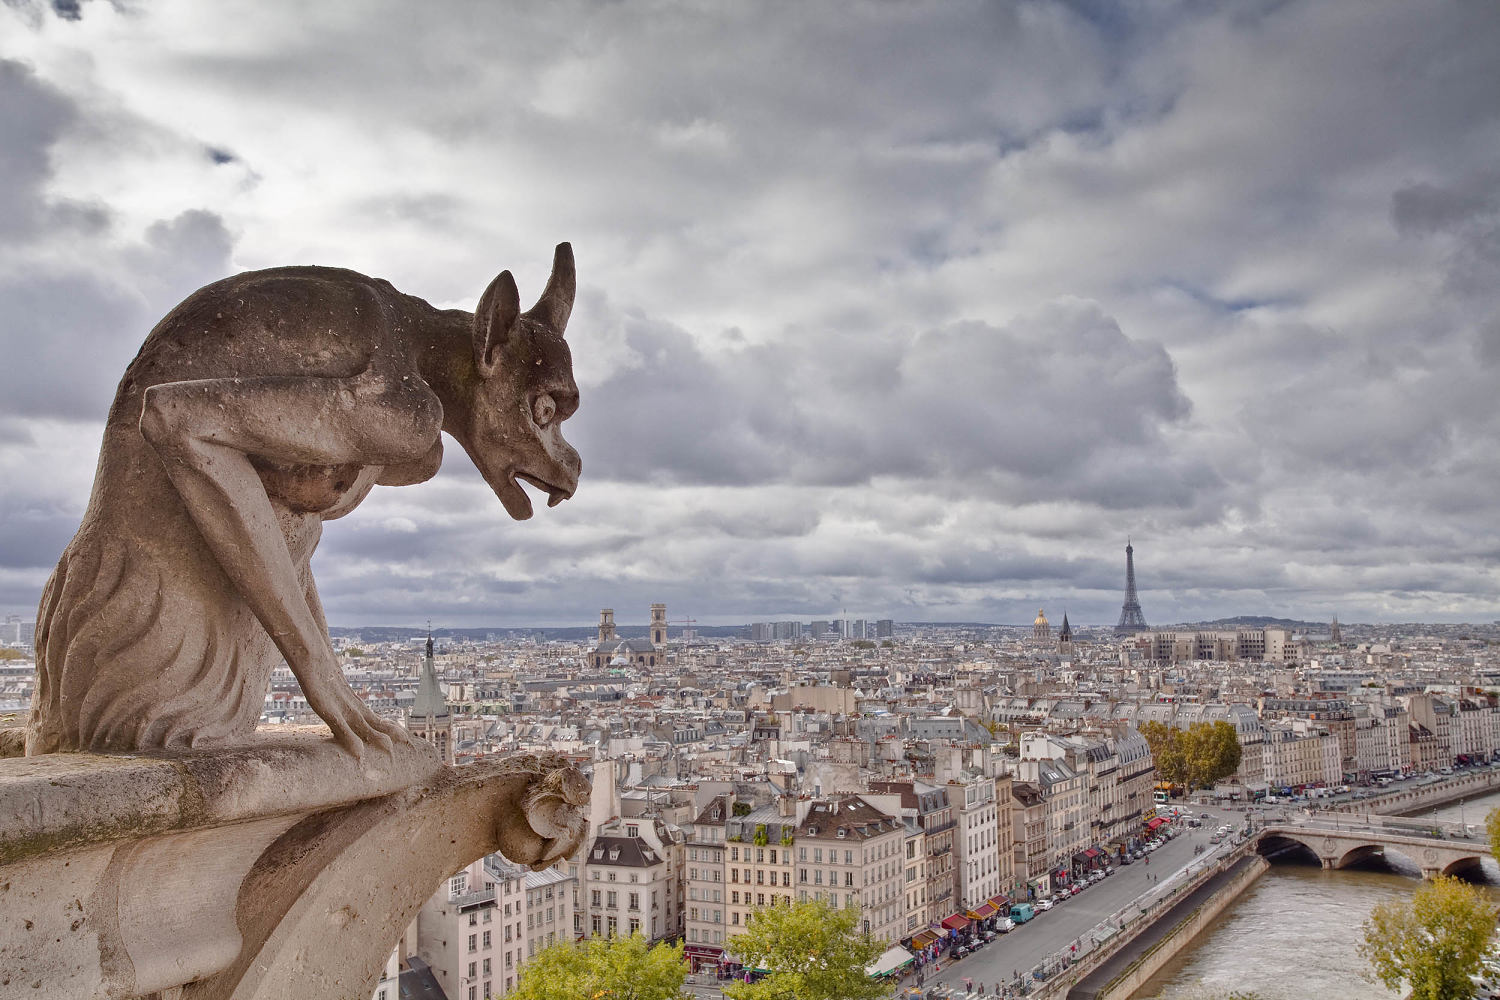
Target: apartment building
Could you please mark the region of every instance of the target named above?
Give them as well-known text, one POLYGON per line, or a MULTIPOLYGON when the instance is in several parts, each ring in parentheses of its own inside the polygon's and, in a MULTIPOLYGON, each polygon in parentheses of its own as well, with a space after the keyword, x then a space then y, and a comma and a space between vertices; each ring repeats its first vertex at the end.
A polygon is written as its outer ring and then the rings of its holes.
POLYGON ((958 907, 956 892, 956 871, 954 846, 956 827, 953 808, 946 787, 915 780, 898 781, 871 781, 872 799, 887 794, 899 794, 901 807, 914 809, 918 823, 922 828, 926 858, 923 867, 926 889, 921 895, 926 911, 914 914, 919 925, 935 924, 952 914, 958 907))
POLYGON ((448 879, 417 915, 417 951, 446 995, 459 1000, 478 1000, 503 995, 514 988, 525 950, 526 872, 497 854, 478 860, 448 879))
POLYGON ((949 800, 954 803, 955 821, 954 841, 955 851, 956 890, 959 910, 973 909, 1000 893, 998 815, 995 799, 996 787, 994 779, 969 772, 959 779, 950 780, 947 786, 949 800))
POLYGON ((795 833, 798 899, 819 898, 836 907, 860 907, 864 929, 879 940, 894 944, 907 935, 903 886, 905 826, 900 819, 885 814, 857 795, 836 799, 813 801, 795 833))
POLYGON ((1040 786, 1033 782, 1019 779, 1012 782, 1014 804, 1012 815, 1015 834, 1014 847, 1017 898, 1038 898, 1052 894, 1053 886, 1048 839, 1047 806, 1040 786))
POLYGON ((1343 770, 1339 738, 1319 725, 1299 718, 1271 723, 1267 728, 1265 764, 1266 781, 1273 788, 1315 785, 1337 785, 1342 780, 1343 770))
POLYGON ((575 940, 573 905, 576 880, 557 867, 552 867, 539 872, 526 871, 524 876, 526 885, 525 927, 525 960, 530 960, 542 949, 563 941, 575 940))
POLYGON ((718 796, 709 801, 685 830, 685 955, 693 972, 716 969, 723 961, 727 920, 726 916, 725 859, 726 855, 725 822, 731 813, 732 796, 718 796))
POLYGON ((634 819, 613 819, 602 827, 585 853, 580 878, 580 911, 584 916, 583 927, 585 936, 625 936, 638 931, 651 942, 680 937, 681 923, 677 903, 680 845, 665 825, 647 816, 634 819))

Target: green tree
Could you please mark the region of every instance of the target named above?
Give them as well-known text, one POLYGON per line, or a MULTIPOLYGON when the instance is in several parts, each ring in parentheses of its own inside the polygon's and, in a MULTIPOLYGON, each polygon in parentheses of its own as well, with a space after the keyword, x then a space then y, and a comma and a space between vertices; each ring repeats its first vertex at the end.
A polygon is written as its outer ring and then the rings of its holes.
POLYGON ((1495 923, 1495 910, 1478 889, 1458 879, 1440 875, 1419 887, 1409 901, 1393 900, 1377 904, 1365 924, 1360 952, 1371 964, 1378 979, 1390 990, 1399 990, 1404 982, 1409 987, 1411 1000, 1460 1000, 1472 994, 1471 974, 1478 971, 1495 923))
POLYGON ((1187 785, 1191 787, 1208 787, 1235 772, 1241 762, 1242 752, 1234 726, 1221 720, 1211 723, 1194 723, 1180 737, 1186 760, 1187 785))
POLYGON ((687 971, 684 963, 682 946, 661 943, 651 947, 638 932, 627 937, 591 938, 581 944, 562 942, 542 950, 523 966, 516 991, 509 995, 515 1000, 680 1000, 687 971))
POLYGON ((1491 810, 1486 816, 1485 825, 1491 851, 1496 859, 1500 859, 1500 808, 1491 810))
POLYGON ((745 966, 767 970, 769 974, 757 983, 725 986, 724 995, 732 1000, 881 1000, 890 994, 890 986, 871 979, 864 971, 885 951, 885 946, 860 930, 860 911, 856 908, 835 909, 819 899, 757 910, 747 929, 735 938, 730 950, 745 966))
POLYGON ((1142 725, 1139 730, 1151 749, 1155 769, 1161 780, 1174 783, 1186 784, 1188 779, 1188 760, 1181 730, 1153 720, 1142 725))

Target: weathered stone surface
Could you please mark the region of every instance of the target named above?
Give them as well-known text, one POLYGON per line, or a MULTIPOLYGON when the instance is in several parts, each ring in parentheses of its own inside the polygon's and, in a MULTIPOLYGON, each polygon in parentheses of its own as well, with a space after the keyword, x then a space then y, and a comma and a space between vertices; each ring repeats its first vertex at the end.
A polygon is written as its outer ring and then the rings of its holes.
POLYGON ((395 745, 390 754, 368 754, 359 762, 343 753, 332 753, 323 727, 289 727, 284 730, 261 730, 248 743, 215 751, 160 751, 136 755, 54 754, 0 761, 0 865, 37 854, 115 839, 134 839, 156 834, 230 824, 277 815, 297 814, 387 795, 430 778, 442 766, 435 749, 421 740, 395 745))
POLYGON ((260 715, 271 669, 283 658, 340 745, 357 758, 369 743, 383 749, 408 739, 402 729, 370 712, 343 680, 308 565, 324 523, 354 509, 375 485, 415 484, 434 476, 442 459, 442 431, 459 441, 513 518, 529 518, 532 506, 518 479, 543 489, 553 505, 575 491, 581 462, 559 431, 579 402, 564 333, 576 289, 571 248, 561 244, 548 285, 536 305, 523 314, 512 275, 504 271, 486 290, 475 313, 439 309, 362 274, 327 268, 283 268, 237 275, 196 291, 157 325, 127 370, 110 409, 92 495, 81 526, 44 590, 37 621, 38 671, 25 752, 227 746, 248 740, 260 715))
POLYGON ((427 745, 398 750, 390 765, 369 766, 385 755, 367 754, 363 768, 329 741, 305 733, 270 734, 237 749, 110 757, 80 754, 0 759, 0 997, 129 998, 184 987, 182 997, 281 1000, 368 997, 394 940, 441 880, 475 858, 497 850, 519 863, 542 867, 576 851, 585 833, 589 783, 558 755, 515 754, 460 768, 443 768, 427 745))

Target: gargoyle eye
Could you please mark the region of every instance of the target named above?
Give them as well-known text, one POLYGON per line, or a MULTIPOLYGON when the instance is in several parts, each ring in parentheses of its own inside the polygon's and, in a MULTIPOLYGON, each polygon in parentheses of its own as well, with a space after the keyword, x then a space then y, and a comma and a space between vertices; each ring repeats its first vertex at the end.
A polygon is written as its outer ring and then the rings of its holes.
POLYGON ((534 400, 532 409, 534 422, 540 427, 546 427, 553 419, 557 411, 556 403, 549 394, 541 394, 534 400))

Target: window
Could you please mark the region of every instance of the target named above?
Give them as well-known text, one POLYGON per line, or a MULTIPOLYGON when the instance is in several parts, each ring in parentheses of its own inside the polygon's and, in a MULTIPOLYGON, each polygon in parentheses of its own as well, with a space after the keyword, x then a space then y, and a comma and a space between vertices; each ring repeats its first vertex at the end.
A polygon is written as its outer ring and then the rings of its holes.
POLYGON ((467 977, 471 979, 475 978, 477 966, 475 962, 468 962, 468 968, 467 977))
POLYGON ((468 951, 473 952, 478 949, 476 943, 477 939, 476 935, 472 934, 468 936, 468 951))
POLYGON ((845 873, 845 887, 853 887, 854 883, 852 870, 845 873))
POLYGON ((639 910, 640 906, 640 897, 638 892, 629 892, 628 905, 630 910, 639 910))
POLYGON ((738 847, 731 847, 730 852, 730 860, 737 862, 739 859, 739 851, 738 847))
POLYGON ((607 906, 610 908, 617 908, 617 899, 618 893, 615 891, 609 891, 607 894, 607 906))
POLYGON ((598 937, 602 932, 602 917, 598 914, 593 914, 591 920, 592 934, 598 937))
POLYGON ((852 850, 844 850, 844 863, 847 865, 854 865, 852 850))
MULTIPOLYGON (((483 970, 483 974, 488 977, 491 973, 491 958, 484 958, 482 964, 483 970)), ((471 971, 470 975, 472 976, 473 972, 471 971)))
POLYGON ((601 890, 591 890, 591 905, 597 907, 601 905, 601 890))
POLYGON ((483 947, 487 948, 491 947, 491 931, 484 931, 483 934, 482 941, 483 947))

